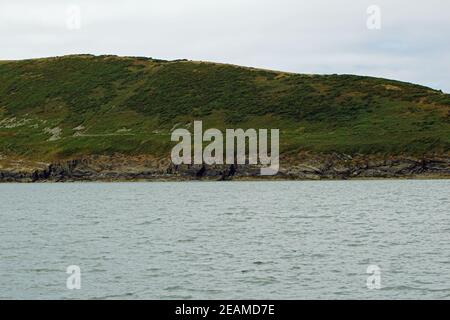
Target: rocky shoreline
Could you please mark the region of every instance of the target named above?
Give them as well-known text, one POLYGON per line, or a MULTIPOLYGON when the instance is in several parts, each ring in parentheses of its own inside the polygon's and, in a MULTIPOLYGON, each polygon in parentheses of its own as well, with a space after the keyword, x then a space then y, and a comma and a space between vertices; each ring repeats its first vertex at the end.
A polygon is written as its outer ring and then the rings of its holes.
POLYGON ((133 157, 120 155, 108 156, 92 156, 50 163, 27 163, 22 160, 10 160, 7 164, 3 163, 0 167, 0 182, 60 182, 83 181, 156 181, 166 180, 173 181, 200 180, 273 180, 281 179, 286 180, 336 180, 359 179, 438 178, 450 178, 450 156, 438 156, 419 158, 401 156, 385 158, 336 154, 326 155, 311 155, 307 154, 287 157, 282 158, 279 173, 275 176, 260 177, 260 167, 247 165, 185 165, 175 166, 167 159, 157 159, 146 156, 137 156, 133 157))

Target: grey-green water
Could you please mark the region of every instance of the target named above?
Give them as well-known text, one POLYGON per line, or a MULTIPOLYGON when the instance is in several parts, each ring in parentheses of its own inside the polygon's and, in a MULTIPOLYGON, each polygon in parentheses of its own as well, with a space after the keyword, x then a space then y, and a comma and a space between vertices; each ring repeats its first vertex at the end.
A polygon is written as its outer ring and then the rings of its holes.
POLYGON ((33 184, 0 184, 0 298, 63 299, 107 298, 146 299, 234 299, 240 298, 281 299, 329 298, 334 299, 450 298, 450 180, 412 181, 279 182, 107 183, 33 184), (81 269, 81 290, 66 289, 66 267, 77 264, 81 269), (368 289, 366 284, 368 265, 377 265, 381 270, 381 289, 368 289))

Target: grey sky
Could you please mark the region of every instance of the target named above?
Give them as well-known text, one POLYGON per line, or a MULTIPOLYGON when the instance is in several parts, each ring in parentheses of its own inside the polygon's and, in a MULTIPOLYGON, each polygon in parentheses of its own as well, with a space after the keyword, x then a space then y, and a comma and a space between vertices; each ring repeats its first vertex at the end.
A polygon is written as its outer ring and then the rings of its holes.
POLYGON ((450 1, 446 0, 357 0, 141 0, 39 0, 0 0, 0 59, 17 59, 81 53, 145 56, 166 59, 182 58, 213 61, 303 73, 345 73, 378 76, 417 83, 450 92, 450 1), (366 26, 368 6, 375 4, 381 8, 381 30, 369 30, 366 26), (73 5, 80 7, 81 29, 70 28, 74 11, 70 9, 73 5))

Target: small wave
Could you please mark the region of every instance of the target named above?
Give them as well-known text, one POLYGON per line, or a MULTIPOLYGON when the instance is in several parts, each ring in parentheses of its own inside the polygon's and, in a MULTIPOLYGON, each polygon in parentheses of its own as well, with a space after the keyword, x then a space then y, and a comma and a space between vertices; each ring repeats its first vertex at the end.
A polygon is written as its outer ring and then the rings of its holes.
POLYGON ((130 292, 126 292, 128 293, 113 295, 108 295, 91 298, 94 300, 99 300, 116 299, 122 299, 132 297, 136 294, 131 292, 130 292))
POLYGON ((170 286, 163 289, 166 291, 173 291, 182 290, 183 288, 181 286, 177 285, 173 286, 170 286))

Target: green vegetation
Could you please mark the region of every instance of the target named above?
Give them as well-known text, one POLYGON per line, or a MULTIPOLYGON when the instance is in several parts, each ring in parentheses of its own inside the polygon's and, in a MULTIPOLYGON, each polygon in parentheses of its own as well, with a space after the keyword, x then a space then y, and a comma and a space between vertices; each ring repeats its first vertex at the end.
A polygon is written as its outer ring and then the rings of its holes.
POLYGON ((450 95, 421 86, 392 80, 348 75, 302 75, 240 67, 222 64, 184 61, 166 61, 147 58, 106 56, 76 55, 54 58, 0 62, 0 154, 20 156, 25 158, 47 160, 90 154, 152 154, 156 156, 167 155, 171 147, 170 132, 174 127, 186 127, 194 120, 203 120, 204 127, 229 128, 280 128, 282 152, 306 150, 323 153, 334 152, 372 154, 401 154, 448 153, 450 144, 450 95))

